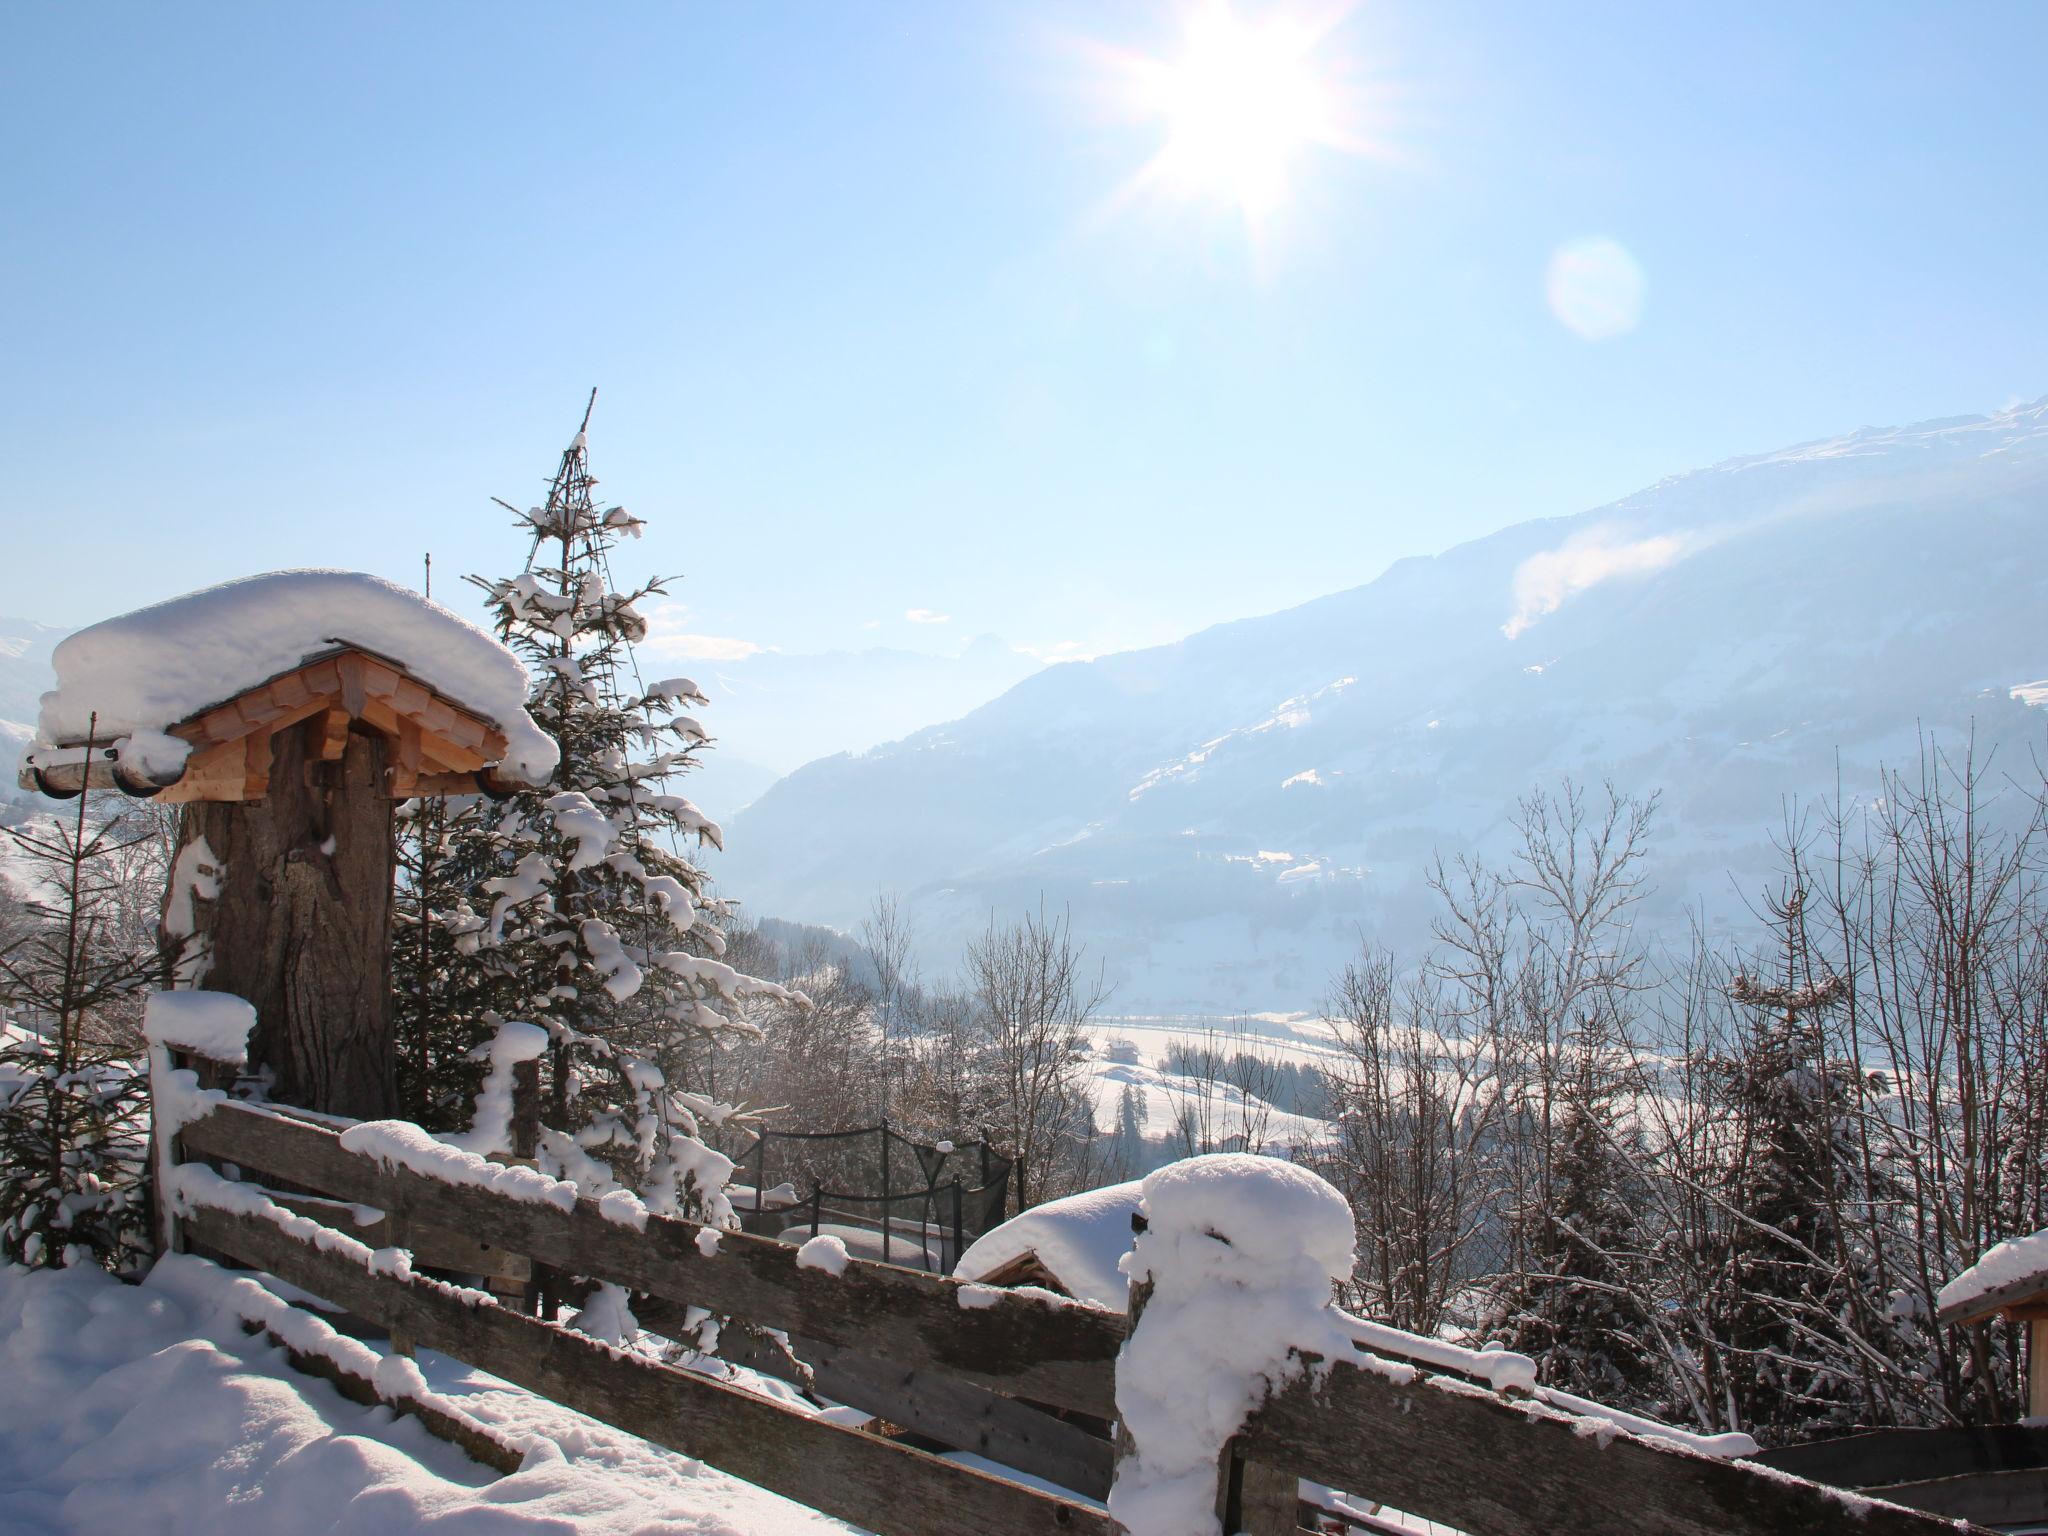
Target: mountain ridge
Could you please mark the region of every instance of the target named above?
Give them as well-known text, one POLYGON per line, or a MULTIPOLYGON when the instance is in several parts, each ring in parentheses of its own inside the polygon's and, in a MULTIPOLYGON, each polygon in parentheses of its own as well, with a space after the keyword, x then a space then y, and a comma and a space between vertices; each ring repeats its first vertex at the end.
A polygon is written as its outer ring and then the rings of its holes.
POLYGON ((1404 934, 1428 851, 1496 848, 1515 796, 1566 773, 1667 796, 1663 849, 1675 889, 1697 896, 1717 853, 1756 879, 1780 796, 1819 790, 1836 746, 1854 774, 1906 753, 1917 721, 1960 733, 1979 721, 1995 740, 2028 737, 2042 718, 2006 691, 2048 674, 2048 647, 2025 632, 2048 593, 2048 398, 1999 412, 1841 434, 1674 475, 1601 508, 1509 526, 1295 607, 1210 627, 1173 644, 1050 668, 964 716, 870 751, 805 765, 739 817, 720 879, 755 910, 847 927, 874 891, 898 889, 932 932, 934 962, 994 911, 1045 900, 1070 907, 1136 1006, 1239 1009, 1308 1006, 1359 931, 1404 934))

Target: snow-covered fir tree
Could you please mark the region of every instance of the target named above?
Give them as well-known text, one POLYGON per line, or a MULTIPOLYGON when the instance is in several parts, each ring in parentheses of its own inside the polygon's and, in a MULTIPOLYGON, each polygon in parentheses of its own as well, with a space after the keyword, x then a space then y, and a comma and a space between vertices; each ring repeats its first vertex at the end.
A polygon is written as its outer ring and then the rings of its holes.
MULTIPOLYGON (((474 1017, 530 1021, 549 1031, 538 1158, 543 1168, 596 1194, 630 1186, 653 1208, 731 1225, 731 1209, 720 1188, 731 1165, 699 1139, 700 1121, 725 1117, 728 1108, 684 1090, 675 1074, 688 1045, 747 1029, 738 1006, 751 997, 799 1000, 782 986, 741 974, 723 962, 722 910, 685 842, 720 844, 720 829, 668 785, 709 741, 686 707, 706 700, 686 677, 642 683, 632 649, 647 631, 638 605, 665 590, 658 578, 622 592, 613 587, 610 554, 620 536, 638 537, 643 524, 619 506, 599 507, 589 463, 585 422, 562 454, 543 503, 514 513, 528 545, 525 567, 508 578, 469 578, 484 590, 499 636, 526 662, 534 680, 528 712, 561 746, 555 782, 516 793, 451 822, 433 850, 457 869, 482 871, 468 896, 435 912, 468 967, 457 989, 485 1004, 474 1017)), ((430 910, 448 890, 444 884, 429 893, 430 910)))

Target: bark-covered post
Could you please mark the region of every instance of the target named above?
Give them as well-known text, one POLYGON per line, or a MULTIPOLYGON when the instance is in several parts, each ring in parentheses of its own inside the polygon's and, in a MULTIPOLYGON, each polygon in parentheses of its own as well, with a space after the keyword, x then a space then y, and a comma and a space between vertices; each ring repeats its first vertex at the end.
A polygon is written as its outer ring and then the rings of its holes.
POLYGON ((180 851, 202 841, 224 873, 211 913, 208 987, 247 999, 256 1009, 258 1026, 251 1044, 251 1068, 271 1075, 271 1094, 281 1102, 356 1119, 388 1118, 396 1113, 395 1044, 390 1002, 394 837, 393 804, 385 784, 386 743, 379 735, 342 724, 339 755, 328 758, 328 717, 320 715, 271 736, 264 797, 244 802, 195 801, 182 809, 180 851))

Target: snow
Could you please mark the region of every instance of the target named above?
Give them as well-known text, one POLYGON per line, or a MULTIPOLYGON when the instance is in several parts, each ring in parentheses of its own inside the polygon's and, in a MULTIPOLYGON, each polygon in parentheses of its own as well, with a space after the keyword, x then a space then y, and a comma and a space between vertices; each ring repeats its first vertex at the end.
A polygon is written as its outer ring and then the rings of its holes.
POLYGON ((246 1059, 248 1039, 256 1024, 255 1010, 246 1000, 228 993, 190 990, 154 993, 146 1000, 143 1033, 150 1044, 188 1052, 215 1062, 238 1064, 246 1059))
POLYGON ((168 884, 162 927, 167 937, 183 939, 193 935, 196 929, 195 900, 216 900, 221 892, 225 865, 202 834, 179 849, 168 884))
POLYGON ((1339 1192, 1305 1168, 1250 1154, 1214 1154, 1173 1163, 1143 1180, 1143 1213, 1148 1224, 1123 1264, 1133 1286, 1150 1282, 1151 1296, 1118 1357, 1115 1389, 1119 1419, 1132 1438, 1135 1454, 1119 1464, 1108 1507, 1131 1536, 1180 1536, 1213 1529, 1217 1463, 1228 1441, 1269 1393, 1305 1371, 1304 1355, 1331 1361, 1346 1353, 1348 1341, 1331 1303, 1335 1284, 1349 1275, 1354 1257, 1351 1212, 1339 1192))
POLYGON ((1120 1267, 1133 1242, 1132 1220, 1141 1208, 1144 1193, 1140 1181, 1131 1181, 1047 1202, 998 1225, 969 1246, 953 1270, 956 1278, 977 1282, 1030 1252, 1073 1298, 1122 1312, 1128 1304, 1128 1282, 1120 1267))
POLYGON ((491 1040, 471 1054, 473 1059, 486 1060, 490 1067, 477 1095, 471 1131, 440 1137, 449 1146, 480 1156, 512 1152, 512 1132, 514 1069, 519 1063, 540 1057, 549 1045, 548 1031, 534 1024, 510 1020, 500 1024, 491 1040))
POLYGON ((801 1269, 816 1269, 836 1277, 843 1274, 851 1257, 842 1238, 830 1233, 820 1233, 802 1244, 796 1255, 796 1266, 801 1269))
POLYGON ((851 1528, 679 1455, 668 1452, 429 1351, 411 1363, 338 1335, 311 1314, 286 1306, 250 1278, 232 1276, 197 1258, 171 1257, 131 1288, 92 1268, 32 1272, 0 1266, 0 1524, 11 1536, 130 1530, 160 1536, 392 1536, 467 1531, 503 1536, 823 1536, 851 1528), (497 1477, 408 1418, 347 1402, 333 1387, 292 1371, 282 1350, 242 1326, 251 1314, 310 1352, 341 1357, 350 1368, 488 1426, 496 1438, 529 1447, 520 1471, 497 1477))
POLYGON ((525 712, 528 678, 516 656, 483 630, 410 590, 369 574, 337 570, 287 570, 238 580, 185 595, 80 630, 58 643, 52 658, 59 686, 42 697, 38 749, 85 741, 92 716, 97 740, 118 742, 121 761, 157 778, 167 777, 183 765, 187 744, 162 734, 168 727, 301 665, 311 656, 347 643, 392 659, 457 703, 492 720, 508 739, 503 773, 530 783, 543 783, 558 762, 558 747, 525 712))
POLYGON ((1937 1311, 1942 1312, 1977 1301, 2000 1289, 2036 1276, 2043 1276, 2043 1288, 2048 1290, 2048 1229, 2000 1243, 1989 1250, 1974 1264, 1946 1284, 1936 1296, 1937 1311))
POLYGON ((565 1211, 575 1208, 578 1186, 531 1169, 494 1163, 476 1153, 437 1138, 413 1123, 391 1120, 359 1122, 342 1131, 338 1141, 344 1150, 365 1155, 387 1167, 400 1166, 440 1182, 480 1188, 527 1203, 552 1205, 565 1211))

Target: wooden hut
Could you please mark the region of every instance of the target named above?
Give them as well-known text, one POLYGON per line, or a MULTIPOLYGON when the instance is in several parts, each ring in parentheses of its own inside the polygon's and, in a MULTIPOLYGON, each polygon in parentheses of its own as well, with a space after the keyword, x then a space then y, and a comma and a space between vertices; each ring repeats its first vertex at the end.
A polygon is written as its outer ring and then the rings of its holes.
POLYGON ((2048 1418, 2048 1230, 1997 1245, 1942 1289, 1937 1299, 1937 1316, 1941 1323, 1961 1326, 1978 1325, 1999 1317, 2027 1325, 2028 1341, 2029 1418, 2048 1418))
POLYGON ((211 588, 80 631, 56 648, 57 691, 45 696, 38 741, 23 761, 23 783, 61 797, 102 785, 184 807, 163 926, 167 951, 177 956, 180 982, 243 996, 258 1012, 250 1059, 280 1101, 353 1118, 383 1118, 397 1109, 390 997, 395 801, 439 793, 500 793, 547 778, 556 749, 525 714, 525 669, 494 638, 413 592, 356 572, 294 570, 211 588))

